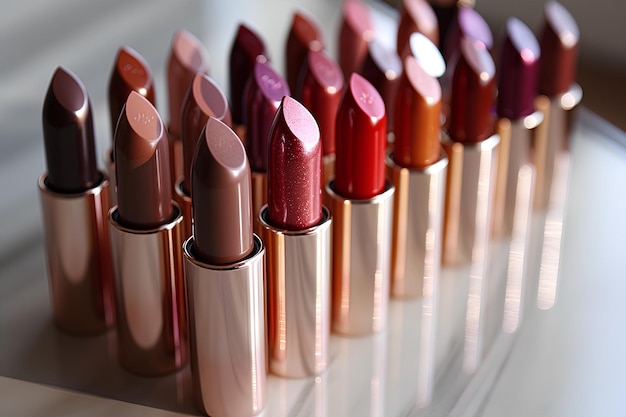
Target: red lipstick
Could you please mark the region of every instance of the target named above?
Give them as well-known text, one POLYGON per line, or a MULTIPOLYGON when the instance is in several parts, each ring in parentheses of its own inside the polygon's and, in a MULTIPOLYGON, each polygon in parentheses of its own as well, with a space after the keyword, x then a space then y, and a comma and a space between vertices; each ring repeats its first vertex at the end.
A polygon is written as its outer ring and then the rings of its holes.
POLYGON ((362 65, 367 53, 367 45, 374 37, 374 31, 369 8, 360 0, 344 0, 342 11, 342 21, 340 26, 338 52, 339 64, 343 71, 344 79, 348 80, 353 72, 358 72, 362 65))
POLYGON ((329 212, 321 203, 322 169, 322 145, 316 121, 306 108, 290 97, 285 96, 277 113, 270 133, 268 153, 268 204, 261 210, 260 219, 264 241, 267 245, 267 259, 266 274, 268 293, 269 341, 269 358, 270 370, 276 374, 288 377, 306 377, 319 374, 327 368, 330 333, 330 252, 331 220, 329 212))
MULTIPOLYGON (((321 51, 324 47, 324 43, 323 34, 318 23, 310 16, 308 16, 302 12, 295 12, 286 43, 286 80, 291 91, 293 91, 299 94, 299 90, 297 87, 299 75, 307 57, 309 51, 321 51)), ((297 96, 298 99, 302 98, 297 96)))
POLYGON ((166 131, 159 115, 150 102, 137 93, 131 92, 121 113, 115 136, 115 151, 118 205, 110 211, 109 218, 112 246, 118 323, 118 356, 123 366, 134 373, 145 375, 159 375, 179 369, 185 363, 187 346, 184 289, 182 270, 182 214, 177 205, 173 203, 170 177, 169 148, 166 131))
POLYGON ((336 177, 326 187, 334 219, 333 238, 333 298, 332 317, 334 330, 339 333, 353 335, 366 334, 379 331, 386 326, 389 284, 392 216, 394 188, 385 178, 386 122, 385 108, 381 96, 373 86, 361 76, 355 73, 351 76, 348 88, 343 98, 337 115, 336 132, 336 177))
POLYGON ((194 397, 198 409, 210 416, 232 416, 255 415, 264 407, 266 396, 266 362, 264 276, 264 250, 262 240, 252 233, 251 174, 243 144, 234 132, 222 122, 210 117, 199 139, 191 169, 191 179, 194 225, 193 234, 183 245, 188 299, 191 363, 194 397))
POLYGON ((198 139, 209 117, 213 117, 223 122, 232 129, 232 122, 229 104, 225 95, 220 88, 207 74, 197 73, 192 82, 183 102, 181 118, 181 136, 183 156, 183 177, 177 181, 174 198, 183 212, 184 234, 185 238, 191 236, 192 219, 191 210, 191 179, 190 175, 193 158, 198 139))
POLYGON ((209 74, 209 55, 201 41, 188 31, 184 30, 178 30, 173 35, 170 53, 167 64, 167 76, 169 119, 168 134, 170 145, 171 171, 172 189, 176 181, 183 176, 183 165, 182 144, 180 139, 181 129, 181 112, 184 98, 194 77, 197 72, 209 74))
POLYGON ((439 45, 439 27, 436 14, 431 5, 425 0, 402 0, 401 4, 400 19, 397 36, 397 54, 402 57, 409 43, 411 33, 421 33, 429 39, 434 45, 439 45))
POLYGON ((63 67, 58 67, 52 77, 44 102, 42 114, 43 133, 47 168, 48 172, 41 175, 38 182, 45 235, 48 272, 55 324, 61 329, 71 333, 85 335, 101 333, 114 324, 112 288, 112 276, 108 229, 106 223, 106 216, 109 209, 109 182, 105 175, 97 169, 94 135, 90 101, 84 85, 73 73, 63 67))

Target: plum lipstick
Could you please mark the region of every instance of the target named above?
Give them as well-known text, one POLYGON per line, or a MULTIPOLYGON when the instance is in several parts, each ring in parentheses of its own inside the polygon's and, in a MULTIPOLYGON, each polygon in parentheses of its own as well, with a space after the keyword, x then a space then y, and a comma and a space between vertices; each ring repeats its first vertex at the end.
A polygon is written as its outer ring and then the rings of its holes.
POLYGON ((366 79, 354 72, 351 77, 337 114, 336 133, 336 176, 326 187, 333 217, 333 255, 332 272, 333 276, 332 311, 333 330, 339 333, 351 335, 361 335, 379 331, 386 327, 389 292, 392 218, 394 187, 385 179, 386 125, 385 107, 380 94, 366 79))
POLYGON ((185 241, 183 248, 188 299, 191 363, 194 397, 197 409, 211 416, 238 417, 256 415, 264 407, 266 396, 266 360, 264 278, 264 250, 262 240, 252 232, 251 172, 243 145, 235 133, 223 123, 211 117, 207 122, 196 148, 191 171, 191 184, 194 224, 193 235, 185 241))
POLYGON ((159 375, 179 369, 186 362, 186 319, 182 265, 182 214, 177 205, 173 203, 170 177, 169 148, 166 132, 160 117, 150 102, 136 92, 131 92, 121 113, 115 136, 115 151, 118 205, 110 211, 109 218, 114 266, 118 332, 118 356, 123 366, 134 373, 145 375, 159 375))
POLYGON ((311 113, 293 98, 285 96, 277 113, 270 133, 268 153, 268 203, 259 214, 264 241, 267 246, 267 261, 266 276, 268 292, 269 352, 270 370, 276 374, 288 377, 306 377, 319 374, 325 370, 329 361, 328 355, 330 334, 330 270, 331 220, 329 212, 321 203, 322 172, 322 146, 319 129, 311 113))
POLYGON ((109 183, 107 177, 97 169, 91 106, 87 92, 81 81, 72 73, 63 67, 58 67, 52 77, 44 102, 42 116, 47 173, 41 175, 38 182, 45 234, 48 271, 55 325, 68 332, 87 335, 102 332, 113 325, 114 319, 112 288, 112 275, 108 229, 105 221, 109 208, 109 183))

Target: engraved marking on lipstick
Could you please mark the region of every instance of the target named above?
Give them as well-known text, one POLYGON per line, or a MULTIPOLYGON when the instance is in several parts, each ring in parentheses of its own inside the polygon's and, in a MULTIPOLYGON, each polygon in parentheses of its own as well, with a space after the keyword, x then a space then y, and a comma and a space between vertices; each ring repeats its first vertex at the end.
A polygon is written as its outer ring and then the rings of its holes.
POLYGON ((265 74, 261 77, 261 79, 265 85, 266 84, 270 89, 276 90, 282 88, 282 84, 281 81, 274 78, 271 75, 265 74))
POLYGON ((133 118, 133 120, 137 121, 139 123, 143 123, 144 125, 148 125, 153 123, 155 119, 154 115, 150 115, 140 112, 138 112, 133 118))
POLYGON ((366 92, 361 92, 360 97, 359 95, 358 100, 365 104, 369 105, 373 104, 374 101, 374 97, 370 94, 366 92))
POLYGON ((131 63, 127 63, 122 68, 124 72, 130 72, 131 75, 144 75, 145 73, 146 72, 142 69, 144 68, 137 67, 133 64, 131 63))

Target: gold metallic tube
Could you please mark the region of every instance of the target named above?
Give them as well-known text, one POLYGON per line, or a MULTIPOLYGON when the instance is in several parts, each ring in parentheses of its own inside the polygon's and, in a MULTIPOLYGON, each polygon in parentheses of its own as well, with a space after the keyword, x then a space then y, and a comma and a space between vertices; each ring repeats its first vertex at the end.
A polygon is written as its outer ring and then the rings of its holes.
POLYGON ((120 224, 117 207, 112 208, 109 214, 115 283, 118 331, 118 356, 123 366, 132 372, 143 375, 159 375, 177 370, 185 364, 187 356, 186 306, 182 264, 182 215, 178 206, 174 205, 176 215, 173 220, 158 228, 143 230, 129 229, 120 224))
POLYGON ((387 320, 390 278, 390 262, 394 187, 387 181, 384 193, 368 200, 352 200, 346 199, 335 193, 332 181, 325 187, 332 204, 330 209, 333 216, 333 250, 332 273, 333 286, 332 291, 332 316, 333 330, 338 333, 349 335, 362 335, 380 331, 385 328, 387 320))
POLYGON ((254 231, 258 236, 262 236, 263 231, 259 219, 259 215, 264 205, 267 204, 267 173, 263 172, 258 172, 252 171, 251 175, 252 189, 253 226, 254 231))
POLYGON ((211 416, 228 417, 252 416, 260 412, 264 406, 266 398, 266 352, 264 306, 264 250, 262 240, 254 235, 254 251, 246 258, 233 264, 221 266, 209 265, 197 260, 193 254, 193 238, 188 238, 184 245, 185 269, 187 283, 191 347, 191 362, 194 385, 194 399, 199 410, 211 416))
POLYGON ((106 177, 95 187, 80 194, 64 194, 51 191, 46 184, 47 174, 42 174, 38 181, 44 226, 49 279, 55 324, 61 329, 71 333, 85 335, 100 333, 112 326, 114 322, 113 295, 113 283, 108 230, 106 219, 109 208, 109 182, 106 177))
POLYGON ((107 171, 108 179, 110 184, 109 189, 109 200, 110 208, 117 205, 116 177, 115 168, 115 164, 113 161, 113 149, 109 148, 105 154, 104 159, 104 163, 107 171))
POLYGON ((192 233, 192 226, 193 222, 192 213, 192 204, 191 197, 185 193, 182 187, 183 180, 181 177, 176 183, 175 192, 173 196, 175 201, 181 209, 183 218, 183 241, 190 237, 192 233))
POLYGON ((330 297, 331 219, 329 211, 324 207, 321 222, 310 228, 299 231, 289 231, 271 226, 267 221, 267 204, 261 211, 260 220, 263 231, 263 239, 267 247, 266 271, 268 310, 269 367, 272 373, 285 377, 300 378, 318 375, 326 369, 329 361, 328 355, 330 334, 330 297))
POLYGON ((474 143, 455 142, 444 136, 443 146, 448 155, 449 163, 446 190, 445 215, 444 220, 443 261, 444 265, 460 265, 478 262, 486 262, 486 254, 491 224, 491 211, 493 202, 497 156, 497 146, 500 140, 499 135, 495 134, 480 142, 474 143))
POLYGON ((391 264, 391 296, 396 297, 415 297, 422 296, 425 279, 437 279, 440 271, 445 187, 448 159, 444 155, 435 163, 424 169, 408 169, 396 165, 392 158, 392 153, 387 154, 388 177, 395 186, 391 264))

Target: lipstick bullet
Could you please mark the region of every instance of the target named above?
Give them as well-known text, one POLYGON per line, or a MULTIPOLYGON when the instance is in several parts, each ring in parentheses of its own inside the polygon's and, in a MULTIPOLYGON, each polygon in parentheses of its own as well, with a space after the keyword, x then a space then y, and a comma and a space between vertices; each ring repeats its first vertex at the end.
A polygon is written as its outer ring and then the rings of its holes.
POLYGON ((367 53, 367 45, 374 37, 374 31, 369 8, 360 0, 344 0, 342 11, 342 20, 340 25, 338 50, 339 64, 343 71, 344 79, 348 80, 353 72, 358 72, 362 65, 367 53))
POLYGON ((300 73, 307 57, 309 51, 321 51, 324 47, 323 33, 318 22, 316 22, 312 17, 300 11, 294 14, 287 40, 285 49, 286 53, 285 59, 286 61, 286 80, 290 90, 295 93, 297 99, 301 99, 300 92, 297 86, 300 73))
POLYGON ((481 43, 490 51, 493 47, 493 36, 487 23, 474 7, 463 4, 459 4, 457 13, 455 14, 455 18, 452 22, 444 43, 443 54, 448 66, 454 68, 454 59, 460 53, 461 41, 466 38, 476 42, 481 43))
POLYGON ((448 155, 449 163, 446 190, 446 202, 444 226, 444 244, 443 263, 449 265, 473 264, 480 269, 479 276, 483 276, 487 253, 494 191, 497 148, 500 138, 494 131, 494 122, 491 112, 491 108, 495 92, 495 66, 487 48, 465 37, 461 42, 460 54, 453 72, 448 131, 449 137, 444 137, 443 145, 448 155))
POLYGON ((142 375, 161 375, 178 369, 186 363, 187 341, 184 284, 182 272, 182 213, 172 199, 172 195, 167 134, 159 115, 149 101, 137 93, 131 92, 121 113, 115 136, 115 151, 118 205, 110 210, 109 217, 115 281, 118 334, 118 356, 123 366, 130 371, 142 375))
MULTIPOLYGON (((155 95, 153 85, 153 78, 151 70, 148 64, 140 54, 130 47, 122 46, 118 51, 109 81, 108 91, 109 111, 111 126, 111 138, 113 139, 120 113, 127 98, 131 91, 135 91, 145 97, 154 105, 155 103, 155 95)), ((110 194, 111 206, 116 205, 116 187, 113 145, 107 151, 105 155, 105 163, 110 183, 110 194)))
POLYGON ((344 79, 340 68, 337 63, 322 51, 309 51, 301 76, 301 90, 302 104, 311 112, 318 124, 322 143, 323 185, 334 177, 335 157, 335 142, 336 116, 341 98, 344 92, 344 79))
POLYGON ((253 208, 255 226, 255 230, 260 236, 261 232, 258 222, 258 215, 261 209, 267 202, 267 184, 266 180, 268 155, 267 153, 269 132, 276 113, 284 96, 290 96, 290 91, 286 82, 280 74, 276 72, 272 66, 263 60, 257 60, 247 90, 246 122, 247 126, 247 152, 252 173, 253 208))
POLYGON ((262 240, 252 233, 251 172, 243 145, 234 132, 222 122, 210 117, 199 140, 192 165, 191 182, 194 222, 193 236, 185 241, 183 249, 188 298, 191 362, 194 398, 197 408, 208 415, 229 417, 252 416, 260 412, 266 401, 266 361, 264 279, 264 250, 262 240))
POLYGON ((381 331, 386 325, 388 308, 393 201, 394 187, 385 177, 386 127, 386 115, 383 101, 376 89, 360 75, 353 73, 339 108, 336 125, 336 176, 325 188, 332 204, 330 209, 333 216, 333 266, 332 319, 334 332, 349 335, 361 335, 381 331))
POLYGON ((251 28, 244 24, 240 24, 236 35, 230 50, 229 63, 229 85, 230 99, 232 110, 232 118, 234 129, 245 145, 246 141, 246 122, 245 118, 246 106, 246 87, 252 75, 256 60, 260 59, 265 61, 269 61, 269 54, 262 38, 251 28))
POLYGON ((42 116, 46 162, 48 172, 40 176, 38 183, 44 227, 49 280, 55 324, 61 329, 74 334, 87 335, 99 333, 111 327, 114 322, 112 275, 108 229, 106 223, 106 216, 109 209, 109 182, 106 176, 97 168, 93 125, 90 100, 83 84, 76 76, 64 67, 58 67, 52 77, 44 102, 42 116))
POLYGON ((208 75, 198 72, 195 76, 183 101, 181 117, 181 136, 183 156, 183 177, 177 181, 175 190, 174 199, 181 209, 183 214, 183 235, 185 239, 191 236, 192 221, 191 184, 190 176, 193 157, 197 143, 209 117, 213 117, 223 122, 232 129, 232 122, 229 104, 225 95, 220 88, 208 75))
POLYGON ((425 72, 432 77, 439 78, 445 74, 446 70, 446 64, 442 55, 436 45, 421 33, 412 33, 409 39, 409 43, 405 52, 402 57, 413 56, 425 72))
POLYGON ((431 288, 439 278, 441 263, 441 253, 445 187, 448 159, 442 151, 440 143, 441 139, 440 119, 442 94, 438 80, 427 74, 414 57, 407 57, 404 62, 404 75, 400 84, 396 107, 396 139, 393 151, 387 156, 388 174, 395 187, 391 268, 391 295, 395 297, 412 297, 424 295, 424 289, 431 288))
POLYGON ((268 204, 260 212, 260 221, 263 232, 263 239, 267 246, 267 263, 266 276, 268 293, 269 341, 269 361, 270 371, 281 376, 299 378, 317 375, 325 370, 329 361, 328 355, 330 334, 330 271, 331 219, 329 211, 322 206, 321 197, 322 175, 322 145, 317 124, 310 112, 293 98, 285 96, 278 111, 270 132, 268 155, 268 204))
POLYGON ((202 42, 191 33, 185 30, 179 30, 174 33, 167 65, 167 76, 169 123, 167 135, 170 143, 171 173, 172 189, 176 188, 174 183, 183 176, 183 166, 182 143, 180 138, 181 130, 181 114, 183 101, 196 72, 209 73, 209 55, 202 42))
POLYGON ((425 0, 403 0, 400 4, 400 20, 398 25, 397 42, 397 55, 404 58, 403 54, 407 47, 411 34, 416 33, 421 33, 427 38, 436 46, 439 44, 439 26, 436 14, 432 6, 425 0))

